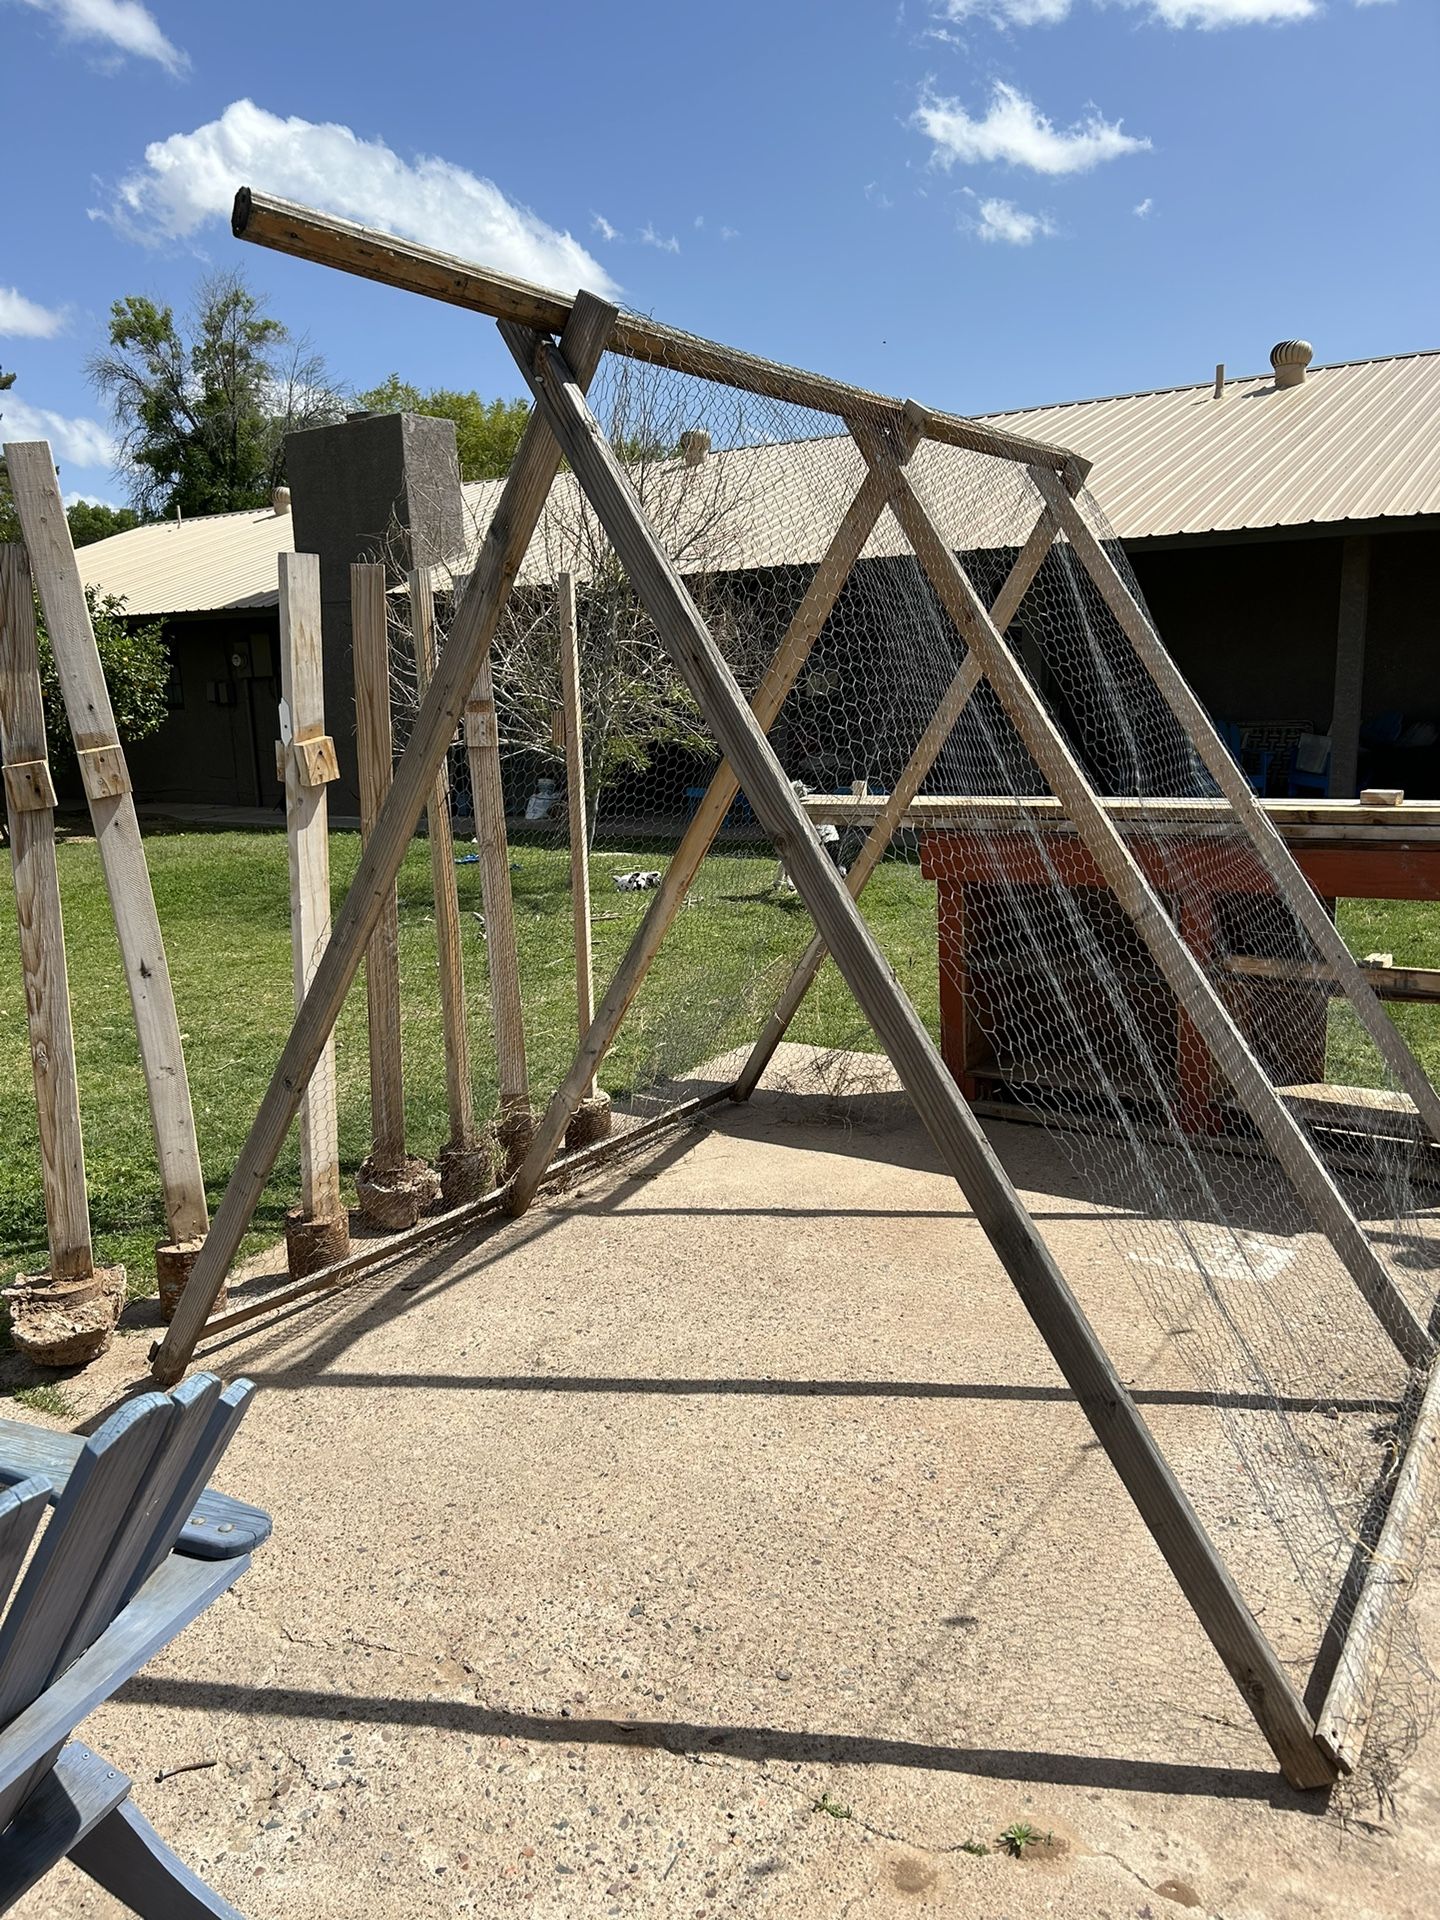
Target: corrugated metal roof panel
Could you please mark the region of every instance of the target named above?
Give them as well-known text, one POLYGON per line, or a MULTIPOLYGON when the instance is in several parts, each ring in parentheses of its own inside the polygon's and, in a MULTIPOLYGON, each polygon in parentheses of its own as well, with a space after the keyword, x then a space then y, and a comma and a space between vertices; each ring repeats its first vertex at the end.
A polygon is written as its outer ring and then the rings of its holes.
POLYGON ((140 526, 78 550, 82 579, 102 593, 122 596, 128 614, 154 616, 185 612, 237 610, 275 606, 278 599, 277 556, 293 549, 293 524, 289 514, 277 514, 269 508, 140 526))

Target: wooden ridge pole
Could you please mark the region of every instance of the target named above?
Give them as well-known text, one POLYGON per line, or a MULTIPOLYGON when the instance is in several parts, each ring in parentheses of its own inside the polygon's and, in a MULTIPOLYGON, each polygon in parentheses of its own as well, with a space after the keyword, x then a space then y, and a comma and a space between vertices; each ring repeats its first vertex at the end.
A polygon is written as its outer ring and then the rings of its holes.
MULTIPOLYGON (((983 675, 974 654, 968 654, 941 696, 935 713, 889 795, 884 800, 861 849, 846 875, 847 889, 856 900, 885 855, 914 798, 953 731, 983 675)), ((736 1101, 749 1098, 789 1028, 823 964, 827 950, 822 935, 815 934, 782 991, 775 1008, 736 1081, 736 1101)), ((1044 510, 1010 571, 990 612, 1000 633, 1007 630, 1056 537, 1048 510, 1044 510)))
MULTIPOLYGON (((564 1081, 553 1096, 511 1185, 508 1206, 516 1214, 528 1207, 565 1134, 570 1121, 611 1044, 741 786, 728 762, 721 762, 666 868, 651 904, 606 991, 564 1081)), ((758 724, 769 731, 836 602, 852 568, 885 508, 885 488, 872 474, 861 485, 830 542, 751 702, 758 724)), ((905 434, 907 458, 915 436, 905 434)))
MULTIPOLYGON (((317 555, 282 552, 278 557, 280 663, 284 722, 276 763, 285 789, 291 913, 292 972, 296 1013, 301 1011, 314 973, 330 937, 331 912, 327 785, 339 775, 334 743, 325 730, 320 572, 317 555)), ((348 1213, 342 1200, 334 1035, 328 1037, 308 1084, 298 1112, 302 1202, 286 1218, 287 1257, 295 1280, 344 1256, 349 1246, 348 1213)))
MULTIPOLYGON (((478 1143, 475 1122, 462 947, 447 764, 443 761, 428 802, 427 821, 435 915, 438 981, 443 1034, 449 1138, 440 1158, 441 1188, 450 1206, 473 1199, 488 1188, 492 1171, 489 1154, 478 1143)), ((422 699, 434 674, 438 658, 433 595, 428 568, 415 568, 409 572, 408 585, 418 693, 422 699)))
MULTIPOLYGON (((570 297, 393 236, 241 186, 232 210, 232 232, 242 240, 460 307, 549 332, 561 332, 573 307, 570 297)), ((901 401, 724 346, 663 325, 639 314, 619 313, 609 348, 620 355, 843 417, 861 414, 900 425, 901 401)), ((1088 474, 1090 465, 1068 449, 1037 442, 975 420, 936 411, 923 414, 925 436, 956 447, 1021 462, 1041 461, 1060 472, 1088 474)))
MULTIPOLYGON (((396 878, 439 767, 455 733, 465 701, 544 507, 562 456, 546 426, 534 417, 527 423, 468 586, 461 597, 437 671, 418 713, 412 735, 306 997, 267 1088, 178 1311, 163 1340, 152 1351, 152 1372, 159 1382, 170 1385, 182 1375, 267 1181, 302 1096, 359 968, 366 944, 396 878)), ((587 307, 565 332, 567 356, 587 386, 604 352, 610 310, 587 307)))
MULTIPOLYGON (((1054 1260, 832 864, 691 597, 654 535, 561 350, 525 329, 502 323, 502 332, 666 646, 825 938, 867 1018, 880 1038, 945 1162, 954 1174, 1110 1459, 1292 1784, 1315 1788, 1332 1783, 1334 1769, 1315 1744, 1313 1721, 1234 1583, 1054 1260)), ((584 294, 576 302, 577 315, 589 305, 584 294)))
POLYGON ((973 651, 1025 747, 1069 816, 1182 1008, 1296 1191, 1408 1364, 1426 1362, 1434 1349, 1428 1333, 1395 1284, 1301 1126, 1284 1105, 1205 972, 1177 930, 1028 679, 1013 658, 905 472, 874 436, 860 435, 860 448, 875 469, 889 475, 891 505, 940 599, 973 651))
POLYGON ((1299 869, 1281 835, 1217 733, 1207 712, 1175 665, 1154 628, 1072 500, 1054 485, 1050 471, 1036 464, 1030 473, 1074 550, 1204 764, 1221 789, 1262 864, 1321 956, 1330 962, 1357 1015, 1389 1069, 1414 1104, 1433 1140, 1440 1144, 1440 1097, 1394 1022, 1389 1018, 1339 931, 1299 869))
POLYGON ((464 729, 471 780, 475 836, 480 859, 484 921, 500 1105, 496 1125, 507 1167, 527 1150, 533 1132, 517 939, 510 872, 501 758, 491 665, 488 655, 482 660, 465 709, 464 729))
POLYGON ((55 796, 48 763, 31 577, 22 545, 0 545, 0 740, 29 1038, 36 1099, 51 1280, 87 1280, 94 1270, 54 827, 55 796))
MULTIPOLYGON (((385 568, 380 564, 359 563, 350 567, 357 746, 363 848, 372 835, 394 780, 385 568)), ((393 1171, 405 1160, 404 1098, 396 886, 391 882, 366 952, 366 980, 372 1132, 371 1163, 376 1171, 393 1171)))
POLYGON ((47 442, 7 444, 5 454, 14 498, 46 622, 89 807, 131 1001, 146 1084, 168 1229, 180 1265, 188 1261, 194 1243, 207 1233, 208 1215, 189 1087, 169 972, 129 778, 47 442))

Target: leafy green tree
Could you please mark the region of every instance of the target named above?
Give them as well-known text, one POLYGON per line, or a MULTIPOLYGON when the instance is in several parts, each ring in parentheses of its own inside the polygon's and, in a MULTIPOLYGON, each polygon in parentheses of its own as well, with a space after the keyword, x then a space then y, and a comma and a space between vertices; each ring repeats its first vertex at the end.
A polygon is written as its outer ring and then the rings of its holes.
POLYGON ((129 531, 140 524, 138 513, 128 508, 117 508, 102 502, 78 500, 65 510, 73 545, 77 549, 122 532, 129 531))
POLYGON ((238 273, 222 273, 202 280, 189 322, 182 328, 171 308, 134 294, 112 304, 108 351, 92 356, 87 369, 94 385, 112 408, 135 506, 145 518, 179 511, 191 515, 263 507, 282 478, 285 433, 340 418, 344 399, 328 375, 322 358, 271 315, 238 273))
MULTIPOLYGON (((160 622, 126 621, 122 597, 100 594, 88 585, 85 594, 121 743, 131 745, 152 737, 170 713, 165 693, 172 665, 160 622)), ((41 685, 50 762, 58 773, 74 770, 74 750, 52 647, 37 598, 36 613, 41 685)))
POLYGON ((439 388, 426 392, 392 372, 381 384, 357 396, 357 406, 377 412, 407 412, 453 420, 462 482, 503 477, 508 471, 531 407, 524 399, 484 401, 476 391, 464 392, 439 388))

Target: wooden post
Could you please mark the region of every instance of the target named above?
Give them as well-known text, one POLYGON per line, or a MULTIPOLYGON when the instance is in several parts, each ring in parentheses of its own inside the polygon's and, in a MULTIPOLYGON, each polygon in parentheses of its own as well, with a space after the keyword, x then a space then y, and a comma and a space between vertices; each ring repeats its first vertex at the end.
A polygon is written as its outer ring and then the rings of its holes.
MULTIPOLYGON (((721 763, 665 870, 652 902, 604 996, 566 1077, 550 1101, 526 1156, 511 1182, 508 1206, 514 1214, 527 1208, 565 1135, 568 1123, 611 1044, 738 792, 740 784, 728 763, 721 763)), ((873 474, 862 484, 830 542, 751 702, 760 727, 767 730, 773 723, 836 602, 851 569, 885 508, 885 490, 873 474)), ((905 455, 914 444, 913 435, 906 439, 905 455)))
POLYGON ((973 650, 1024 746, 1065 810, 1150 953, 1181 1009, 1187 1014, 1294 1189, 1326 1236, 1385 1330, 1409 1365, 1428 1360, 1434 1348, 1428 1333, 1393 1280, 1301 1126, 1289 1112, 1204 971, 1174 927, 1158 897, 1031 684, 1007 648, 908 477, 873 435, 857 435, 866 459, 890 477, 890 504, 939 598, 973 650))
POLYGON ((86 1281, 94 1269, 54 829, 54 791, 49 772, 30 572, 21 545, 0 545, 0 738, 26 1008, 37 1109, 51 1280, 86 1281))
POLYGON ((1072 501, 1044 467, 1032 466, 1030 475, 1109 608, 1227 800, 1256 853, 1318 953, 1330 962, 1357 1016, 1401 1088, 1409 1095, 1432 1139, 1440 1144, 1440 1097, 1394 1022, 1386 1015, 1321 899, 1301 874, 1279 831, 1220 739, 1209 716, 1177 668, 1146 615, 1072 501))
POLYGON ((48 444, 34 441, 4 447, 11 487, 45 618, 86 794, 130 996, 145 1079, 171 1244, 156 1250, 161 1287, 174 1300, 185 1287, 208 1224, 205 1190, 173 991, 129 779, 48 444))
MULTIPOLYGON (((462 595, 435 678, 421 705, 408 746, 396 770, 393 789, 367 845, 300 1014, 286 1042, 231 1177, 186 1295, 165 1337, 151 1352, 152 1375, 166 1386, 181 1377, 273 1166, 305 1087, 337 1019, 360 964, 368 937, 394 884, 431 786, 455 733, 467 693, 497 627, 514 578, 535 531, 562 457, 547 427, 533 416, 526 426, 468 586, 462 595)), ((564 334, 568 356, 587 385, 604 351, 609 325, 604 313, 588 308, 564 334)))
MULTIPOLYGON (((320 577, 318 556, 282 552, 278 558, 280 662, 283 709, 276 764, 285 789, 291 918, 292 972, 297 1015, 303 1006, 313 974, 329 941, 331 916, 327 784, 339 776, 334 744, 325 729, 320 577)), ((292 1279, 298 1280, 345 1257, 349 1250, 349 1223, 341 1192, 334 1035, 325 1044, 300 1104, 301 1205, 286 1214, 287 1261, 292 1279)))
POLYGON ((857 1000, 888 1053, 945 1162, 956 1177, 1098 1437, 1293 1785, 1328 1786, 1335 1772, 1315 1744, 1313 1722, 1170 1469, 1136 1407, 827 855, 686 588, 652 532, 561 351, 525 329, 502 323, 502 332, 674 662, 792 876, 857 1000))
MULTIPOLYGON (((968 654, 942 695, 934 715, 894 787, 878 811, 867 838, 846 876, 847 889, 856 900, 883 858, 910 805, 933 766, 983 676, 976 658, 968 654)), ((735 1083, 735 1100, 746 1100, 753 1092, 819 972, 827 951, 822 935, 814 935, 782 991, 775 1008, 735 1083)), ((1047 509, 1043 512, 1003 584, 990 613, 998 632, 1005 632, 1057 536, 1047 509)))
POLYGON ((514 912, 497 719, 489 654, 481 662, 465 711, 464 728, 471 783, 476 844, 480 859, 483 907, 500 1105, 495 1126, 507 1170, 527 1151, 533 1131, 514 912))
MULTIPOLYGON (((557 604, 570 861, 570 880, 576 980, 578 1040, 582 1045, 594 1016, 588 822, 578 629, 574 573, 567 570, 557 580, 557 604)), ((610 1097, 599 1092, 593 1071, 565 1134, 566 1148, 576 1150, 610 1134, 612 1118, 610 1097)))
MULTIPOLYGON (((406 1154, 397 893, 392 879, 366 952, 366 978, 372 1130, 371 1152, 357 1175, 357 1193, 363 1213, 376 1226, 393 1232, 413 1226, 421 1210, 438 1196, 438 1177, 406 1154)), ((363 846, 372 835, 394 782, 385 568, 381 564, 359 563, 350 567, 357 750, 363 846)))
POLYGON ((1351 535, 1343 539, 1338 609, 1334 693, 1330 725, 1331 753, 1330 793, 1337 796, 1353 796, 1358 790, 1358 753, 1362 711, 1369 583, 1372 547, 1369 535, 1351 535))
MULTIPOLYGON (((493 1170, 490 1152, 478 1141, 475 1127, 470 1053, 447 766, 442 762, 429 799, 427 819, 435 913, 438 978, 444 1043, 449 1139, 438 1160, 442 1194, 448 1207, 474 1200, 488 1190, 493 1170)), ((437 659, 433 593, 427 568, 411 570, 408 582, 418 692, 422 699, 434 675, 437 659)))

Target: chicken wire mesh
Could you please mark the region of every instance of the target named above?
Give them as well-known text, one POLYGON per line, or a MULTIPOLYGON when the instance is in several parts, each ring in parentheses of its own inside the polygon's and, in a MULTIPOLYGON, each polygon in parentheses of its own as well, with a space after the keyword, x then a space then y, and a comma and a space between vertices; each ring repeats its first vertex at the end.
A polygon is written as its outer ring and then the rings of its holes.
MULTIPOLYGON (((967 652, 887 507, 864 536, 813 642, 804 635, 769 739, 837 867, 863 871, 862 912, 966 1094, 985 1111, 1044 1128, 1057 1178, 1092 1225, 1092 1254, 1068 1276, 1125 1378, 1140 1381, 1173 1467, 1298 1686, 1335 1663, 1414 1412, 1411 1374, 1192 1026, 988 684, 977 687, 926 768, 914 757, 967 652), (869 838, 886 796, 907 779, 920 795, 895 830, 869 838)), ((1433 1154, 1379 1053, 1328 980, 1318 953, 1068 542, 1056 540, 1018 603, 1007 644, 1096 791, 1134 803, 1117 815, 1125 841, 1181 936, 1369 1235, 1383 1268, 1423 1323, 1433 1318, 1440 1257, 1433 1154)), ((716 745, 573 474, 559 475, 491 652, 532 1105, 542 1108, 563 1076, 584 1023, 577 999, 557 580, 574 578, 595 995, 603 994, 721 765, 716 745)), ((753 697, 803 603, 825 586, 822 562, 868 473, 844 421, 694 376, 680 343, 667 367, 605 357, 589 398, 659 541, 688 586, 742 691, 753 697)), ((598 1072, 622 1128, 734 1081, 816 937, 811 919, 742 793, 736 795, 598 1072)), ((925 440, 908 465, 917 494, 987 605, 994 601, 1041 516, 1042 498, 1023 465, 925 440)), ((763 1085, 800 1093, 842 1121, 895 1084, 888 1061, 830 961, 801 998, 763 1085)), ((1384 1787, 1425 1719, 1428 1674, 1399 1615, 1382 1705, 1367 1747, 1367 1778, 1384 1787)), ((474 764, 458 741, 449 761, 455 812, 464 828, 474 764)), ((1140 589, 1093 498, 1081 508, 1137 601, 1140 589)), ((499 492, 467 488, 475 549, 499 492)), ((494 1103, 493 1046, 479 1046, 480 1101, 494 1103)), ((461 868, 462 905, 480 916, 474 867, 461 868)), ((406 706, 403 642, 397 649, 399 706, 406 706)))

